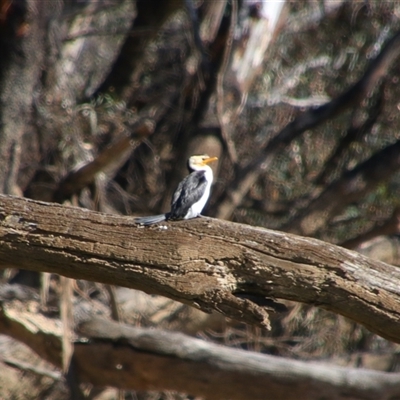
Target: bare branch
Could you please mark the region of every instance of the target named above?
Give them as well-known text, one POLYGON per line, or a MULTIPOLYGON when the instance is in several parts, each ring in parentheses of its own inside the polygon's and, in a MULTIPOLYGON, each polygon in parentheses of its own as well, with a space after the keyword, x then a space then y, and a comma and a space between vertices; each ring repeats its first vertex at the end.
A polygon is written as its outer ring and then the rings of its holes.
POLYGON ((326 184, 329 180, 330 175, 336 170, 345 150, 349 148, 352 143, 357 141, 361 141, 363 137, 371 131, 381 113, 382 113, 384 101, 383 95, 384 93, 385 85, 381 85, 375 102, 368 111, 368 116, 365 121, 360 122, 356 115, 353 115, 351 125, 333 153, 325 163, 324 170, 319 174, 315 180, 316 184, 326 184))
POLYGON ((17 368, 21 370, 26 371, 32 372, 38 375, 48 376, 50 378, 54 380, 59 380, 63 379, 61 373, 54 371, 47 370, 43 368, 24 362, 17 359, 5 358, 1 358, 2 362, 9 365, 17 368))
POLYGON ((72 339, 74 326, 73 325, 73 307, 72 303, 73 293, 73 281, 69 279, 62 276, 60 280, 61 286, 62 288, 60 302, 60 308, 61 320, 63 325, 62 344, 62 364, 63 373, 66 374, 70 367, 71 360, 73 353, 73 345, 71 342, 72 339))
POLYGON ((291 141, 307 130, 313 128, 337 115, 344 110, 360 102, 377 84, 379 80, 387 74, 388 70, 399 55, 400 49, 400 32, 398 32, 386 45, 378 56, 370 64, 362 78, 346 91, 339 96, 328 103, 316 108, 312 108, 299 116, 280 131, 278 135, 273 138, 255 159, 246 166, 232 184, 223 197, 215 216, 224 219, 229 219, 235 209, 241 202, 260 175, 264 171, 270 166, 276 155, 280 153, 291 141))
POLYGON ((135 226, 130 218, 91 212, 86 210, 0 195, 0 267, 15 267, 38 271, 52 272, 76 279, 84 279, 133 288, 168 297, 207 311, 216 310, 229 317, 268 328, 268 314, 264 308, 249 300, 240 298, 240 294, 287 299, 322 307, 350 318, 389 340, 400 342, 400 270, 392 266, 369 259, 357 253, 313 239, 206 218, 170 223, 147 228, 135 226))
POLYGON ((128 136, 124 136, 115 143, 110 145, 104 150, 93 160, 76 170, 71 171, 60 183, 54 194, 54 201, 61 203, 72 195, 93 182, 98 173, 105 170, 115 163, 125 162, 127 154, 133 150, 132 143, 133 140, 141 141, 150 135, 153 131, 155 126, 154 122, 148 119, 144 119, 143 121, 140 121, 134 129, 134 134, 128 136))
POLYGON ((331 184, 313 201, 308 206, 304 212, 289 222, 284 228, 285 231, 300 234, 311 235, 327 223, 333 216, 338 214, 348 205, 361 199, 378 185, 386 181, 395 173, 400 169, 400 141, 398 141, 380 151, 353 169, 344 173, 339 179, 331 184))
MULTIPOLYGON (((208 399, 265 399, 267 395, 276 400, 296 400, 302 396, 310 400, 319 399, 322 391, 327 399, 344 400, 350 397, 368 400, 394 398, 400 394, 400 385, 399 374, 387 373, 359 369, 343 368, 325 364, 284 359, 277 357, 224 347, 178 333, 153 329, 133 327, 97 317, 81 323, 79 327, 80 335, 90 340, 76 341, 73 359, 79 381, 90 383, 98 387, 111 386, 123 389, 146 390, 163 390, 168 389, 204 397, 208 399), (220 382, 231 382, 227 386, 220 382)), ((56 326, 51 320, 23 309, 20 305, 12 303, 4 303, 0 309, 0 332, 7 334, 27 344, 40 355, 60 367, 61 363, 61 340, 57 331, 50 328, 56 326)))
POLYGON ((392 214, 383 224, 379 224, 375 226, 370 230, 356 237, 357 238, 350 239, 340 244, 343 247, 350 249, 354 249, 366 242, 371 240, 377 237, 385 235, 394 235, 400 233, 400 207, 397 207, 392 214))
POLYGON ((238 13, 238 7, 237 0, 232 0, 232 6, 230 24, 223 56, 221 66, 218 72, 216 90, 217 88, 216 113, 219 123, 221 131, 221 136, 227 149, 227 153, 232 164, 237 164, 237 154, 234 143, 232 139, 232 133, 229 127, 227 115, 225 116, 224 90, 223 85, 226 74, 230 56, 231 56, 234 37, 234 32, 236 28, 238 13))
POLYGON ((214 41, 220 28, 221 23, 226 6, 227 2, 226 0, 221 0, 217 2, 206 2, 203 4, 204 10, 204 16, 200 28, 200 39, 208 45, 208 44, 214 41))
POLYGON ((0 139, 0 192, 5 193, 18 193, 17 182, 17 175, 20 164, 22 136, 25 132, 29 119, 35 87, 40 78, 45 50, 45 36, 43 28, 48 22, 54 9, 54 4, 37 3, 31 0, 27 1, 2 3, 2 9, 7 10, 7 15, 3 21, 8 23, 2 29, 0 37, 0 51, 2 55, 0 62, 0 126, 1 130, 0 139))

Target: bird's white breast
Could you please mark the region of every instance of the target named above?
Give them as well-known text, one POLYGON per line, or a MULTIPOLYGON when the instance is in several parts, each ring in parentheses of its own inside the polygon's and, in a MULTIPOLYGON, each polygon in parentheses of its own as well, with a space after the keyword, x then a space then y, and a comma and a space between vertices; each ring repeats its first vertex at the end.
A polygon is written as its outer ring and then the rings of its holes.
POLYGON ((184 218, 185 219, 189 219, 194 218, 200 215, 209 197, 210 193, 211 186, 213 181, 213 173, 210 167, 207 167, 205 171, 205 176, 207 183, 207 185, 203 194, 201 198, 195 203, 191 206, 188 212, 184 218))

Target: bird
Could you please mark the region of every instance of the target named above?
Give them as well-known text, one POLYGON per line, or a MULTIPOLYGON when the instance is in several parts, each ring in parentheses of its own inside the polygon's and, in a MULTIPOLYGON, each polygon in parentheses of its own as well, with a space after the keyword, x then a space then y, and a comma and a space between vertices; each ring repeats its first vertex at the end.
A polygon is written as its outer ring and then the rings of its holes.
POLYGON ((199 217, 210 195, 210 191, 213 180, 213 174, 212 170, 208 164, 219 159, 216 157, 211 157, 206 154, 200 155, 193 155, 188 159, 187 166, 190 174, 183 179, 179 184, 173 195, 171 203, 171 209, 168 213, 151 216, 140 217, 136 217, 134 221, 138 224, 147 226, 164 221, 175 220, 185 220, 199 217))

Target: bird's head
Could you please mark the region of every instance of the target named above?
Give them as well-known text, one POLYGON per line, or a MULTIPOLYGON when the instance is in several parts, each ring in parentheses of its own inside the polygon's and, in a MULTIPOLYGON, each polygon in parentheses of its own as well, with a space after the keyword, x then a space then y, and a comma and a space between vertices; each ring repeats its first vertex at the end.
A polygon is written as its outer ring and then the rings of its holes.
POLYGON ((204 155, 194 155, 189 158, 188 162, 188 166, 189 170, 202 170, 206 168, 210 168, 208 166, 209 163, 219 160, 218 159, 217 157, 210 157, 206 154, 202 154, 204 155))

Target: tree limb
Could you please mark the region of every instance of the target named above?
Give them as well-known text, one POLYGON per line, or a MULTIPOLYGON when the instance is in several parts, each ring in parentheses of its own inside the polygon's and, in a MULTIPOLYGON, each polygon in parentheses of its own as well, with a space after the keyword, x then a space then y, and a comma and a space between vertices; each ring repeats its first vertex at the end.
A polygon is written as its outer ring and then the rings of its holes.
POLYGON ((331 101, 319 107, 309 109, 297 117, 280 131, 241 172, 223 196, 215 216, 219 218, 228 219, 257 180, 262 172, 266 170, 271 164, 277 154, 280 154, 289 143, 307 130, 311 129, 328 120, 334 117, 346 109, 357 104, 376 86, 380 79, 386 75, 389 69, 400 53, 400 32, 397 32, 387 43, 378 56, 371 62, 364 75, 353 85, 347 90, 331 101))
POLYGON ((313 239, 234 223, 206 218, 171 223, 145 228, 134 225, 131 218, 104 214, 9 196, 0 195, 0 266, 57 273, 71 278, 90 280, 138 289, 150 293, 163 295, 207 311, 216 310, 229 317, 248 323, 268 327, 268 314, 264 308, 249 300, 240 298, 240 294, 287 299, 314 305, 340 314, 362 324, 372 331, 394 342, 400 342, 400 271, 395 267, 369 259, 357 253, 313 239))
POLYGON ((384 95, 385 85, 382 84, 378 90, 377 98, 374 104, 369 108, 366 120, 361 122, 357 112, 353 113, 351 124, 344 137, 341 139, 333 153, 325 163, 323 171, 320 172, 315 180, 316 183, 320 185, 327 184, 331 175, 337 170, 339 164, 342 159, 345 152, 350 147, 353 142, 360 141, 369 133, 370 133, 378 118, 382 113, 384 102, 384 95))
POLYGON ((398 234, 400 231, 400 207, 396 207, 393 212, 391 216, 381 224, 377 224, 368 231, 361 234, 354 238, 345 241, 340 244, 340 246, 350 249, 355 249, 360 246, 364 243, 381 236, 388 236, 398 234))
POLYGON ((72 171, 62 179, 54 193, 54 201, 61 203, 73 194, 81 190, 85 187, 93 182, 98 173, 107 169, 113 164, 119 164, 125 160, 133 148, 132 143, 135 140, 139 142, 147 137, 153 132, 155 124, 149 119, 143 118, 135 127, 134 133, 123 137, 107 147, 91 161, 77 169, 72 171))
POLYGON ((346 206, 363 198, 370 192, 380 184, 389 180, 400 168, 400 140, 378 152, 351 170, 344 172, 341 177, 325 188, 323 192, 308 205, 307 209, 293 219, 283 227, 284 230, 293 233, 305 235, 312 235, 329 222, 334 215, 338 215, 346 206))
MULTIPOLYGON (((311 400, 317 400, 323 392, 324 398, 334 400, 353 398, 360 398, 367 400, 394 398, 400 394, 400 385, 399 374, 338 367, 321 363, 287 360, 277 357, 236 349, 228 348, 186 336, 180 333, 145 328, 133 327, 96 317, 80 324, 78 330, 81 336, 90 340, 76 340, 73 360, 79 380, 99 387, 112 386, 117 388, 139 390, 173 390, 211 399, 229 398, 233 400, 248 399, 265 399, 267 395, 275 400, 295 400, 301 397, 311 400), (229 385, 221 384, 230 381, 229 385)), ((61 366, 61 344, 59 325, 50 319, 23 309, 17 302, 2 303, 0 310, 0 331, 28 345, 37 353, 57 366, 61 366)))
POLYGON ((0 60, 0 189, 1 193, 18 193, 17 185, 17 177, 20 164, 22 136, 25 132, 29 119, 33 96, 36 86, 41 74, 46 40, 44 26, 49 23, 50 17, 54 12, 54 4, 49 4, 47 8, 43 3, 39 3, 29 0, 17 2, 9 2, 8 8, 5 1, 6 16, 0 27, 0 52, 2 56, 0 60))

